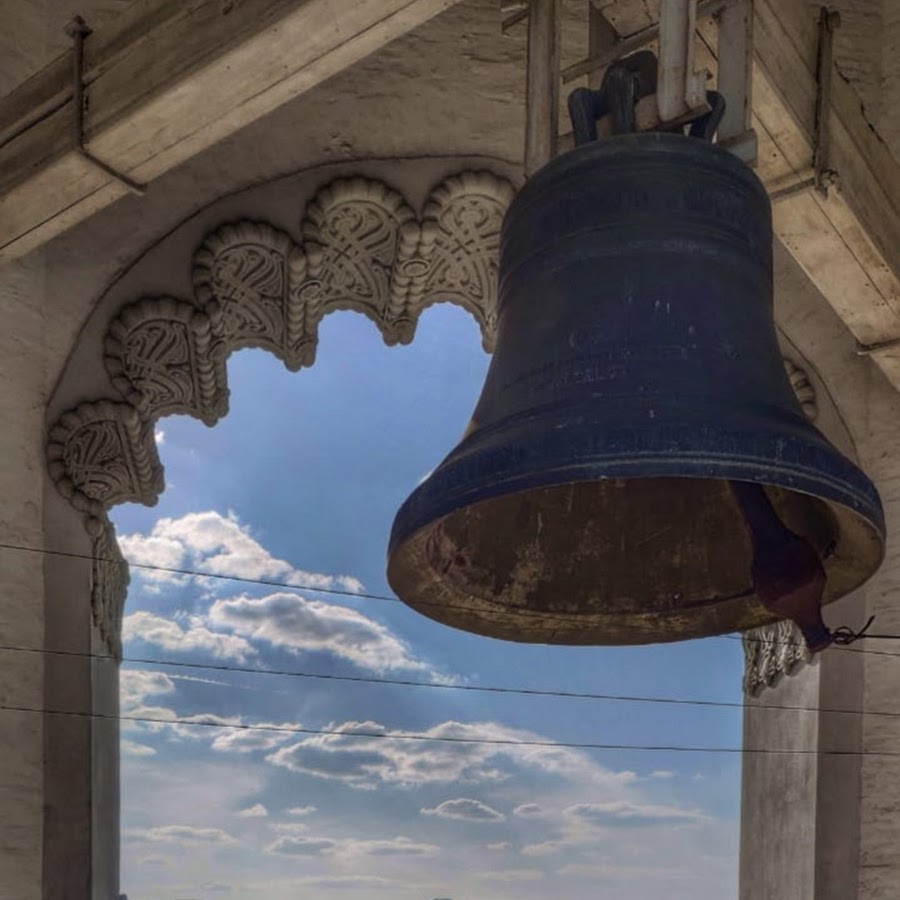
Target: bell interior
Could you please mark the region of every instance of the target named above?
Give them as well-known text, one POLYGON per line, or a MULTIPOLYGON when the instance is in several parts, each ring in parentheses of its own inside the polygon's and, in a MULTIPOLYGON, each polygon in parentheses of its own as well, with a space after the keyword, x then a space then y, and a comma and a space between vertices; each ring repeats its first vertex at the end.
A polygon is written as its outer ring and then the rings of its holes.
MULTIPOLYGON (((752 548, 748 530, 726 479, 663 477, 659 478, 612 478, 534 488, 484 500, 451 512, 412 535, 393 555, 390 577, 407 601, 426 615, 465 630, 518 641, 598 644, 659 642, 745 629, 775 619, 755 598, 750 575, 752 548)), ((857 587, 877 564, 881 545, 865 521, 846 507, 780 487, 766 486, 767 493, 784 524, 814 546, 829 576, 825 603, 857 587)))

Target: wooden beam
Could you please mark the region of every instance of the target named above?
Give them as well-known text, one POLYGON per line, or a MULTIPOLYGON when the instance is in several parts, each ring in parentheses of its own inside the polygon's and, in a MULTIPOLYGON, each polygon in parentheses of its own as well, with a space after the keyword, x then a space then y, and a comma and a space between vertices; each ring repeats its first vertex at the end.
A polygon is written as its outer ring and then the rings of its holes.
MULTIPOLYGON (((127 12, 89 37, 85 45, 85 78, 88 106, 84 117, 87 150, 134 181, 146 183, 427 21, 459 0, 259 0, 249 3, 214 0, 136 0, 127 12)), ((73 95, 71 59, 62 56, 0 102, 0 263, 21 256, 116 200, 128 189, 77 152, 72 141, 73 95)))
MULTIPOLYGON (((830 101, 825 124, 830 134, 829 166, 836 172, 836 180, 824 195, 813 188, 786 192, 773 205, 775 231, 814 284, 842 318, 861 345, 877 347, 870 353, 891 381, 900 389, 900 236, 900 166, 864 116, 862 103, 853 88, 835 72, 830 84, 830 101)), ((756 59, 753 72, 754 124, 760 139, 759 173, 771 186, 814 183, 813 159, 817 93, 815 73, 817 20, 811 10, 777 0, 756 0, 755 33, 756 59)))

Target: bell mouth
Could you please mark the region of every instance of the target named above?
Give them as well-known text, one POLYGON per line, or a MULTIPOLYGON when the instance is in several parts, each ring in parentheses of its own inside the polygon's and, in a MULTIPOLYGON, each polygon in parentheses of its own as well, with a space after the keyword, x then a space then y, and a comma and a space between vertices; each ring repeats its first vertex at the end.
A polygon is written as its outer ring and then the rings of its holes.
MULTIPOLYGON (((460 629, 506 640, 554 644, 615 645, 667 642, 741 631, 777 620, 755 596, 750 575, 752 549, 748 530, 726 478, 660 478, 618 478, 566 483, 512 492, 468 505, 441 516, 392 546, 387 576, 399 597, 428 617, 460 629)), ((814 546, 828 575, 824 603, 830 602, 860 586, 881 563, 882 540, 870 523, 846 506, 770 485, 765 490, 783 523, 814 546)))

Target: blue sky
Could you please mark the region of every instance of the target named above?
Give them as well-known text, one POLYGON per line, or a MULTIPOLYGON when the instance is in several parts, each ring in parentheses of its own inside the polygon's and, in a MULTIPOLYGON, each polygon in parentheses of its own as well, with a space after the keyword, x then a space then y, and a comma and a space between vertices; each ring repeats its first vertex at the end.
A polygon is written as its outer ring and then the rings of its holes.
MULTIPOLYGON (((122 672, 122 712, 155 718, 194 717, 223 727, 123 725, 122 889, 131 900, 359 898, 484 900, 566 898, 717 900, 736 897, 740 756, 403 741, 390 734, 579 742, 739 746, 742 714, 737 710, 481 693, 126 664, 122 672), (328 736, 235 730, 237 722, 338 731, 328 736), (385 733, 385 738, 359 737, 354 731, 385 733)), ((294 375, 263 351, 240 351, 229 360, 231 413, 212 430, 184 416, 160 420, 156 434, 168 484, 157 508, 121 507, 112 512, 125 554, 135 561, 287 582, 304 588, 280 588, 133 571, 124 629, 126 656, 457 684, 740 701, 741 643, 724 639, 645 648, 581 648, 516 645, 466 634, 432 623, 399 603, 318 593, 309 586, 387 595, 385 549, 395 508, 459 439, 475 403, 488 363, 474 321, 458 307, 438 306, 425 312, 412 346, 387 348, 368 319, 340 312, 322 323, 317 365, 294 375)))

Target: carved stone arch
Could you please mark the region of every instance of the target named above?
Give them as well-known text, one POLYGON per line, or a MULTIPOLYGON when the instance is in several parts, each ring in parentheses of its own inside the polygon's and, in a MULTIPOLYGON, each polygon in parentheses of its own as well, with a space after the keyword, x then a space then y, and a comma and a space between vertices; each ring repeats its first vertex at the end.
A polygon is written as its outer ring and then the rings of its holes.
POLYGON ((108 391, 61 414, 48 433, 49 474, 64 497, 83 513, 94 551, 92 608, 95 624, 112 654, 120 656, 120 624, 129 574, 106 511, 122 501, 154 505, 165 484, 154 438, 155 422, 162 416, 181 412, 213 426, 228 410, 227 357, 238 348, 253 347, 269 350, 294 371, 314 363, 320 322, 330 312, 347 309, 365 314, 379 329, 387 345, 411 342, 421 311, 437 302, 454 302, 469 311, 480 325, 485 350, 493 347, 497 319, 496 274, 501 222, 515 189, 507 179, 483 168, 441 178, 424 199, 421 219, 402 193, 379 178, 342 176, 321 185, 298 217, 299 238, 258 217, 222 223, 205 234, 190 261, 192 293, 185 297, 159 294, 129 298, 111 314, 102 343, 102 364, 108 380, 108 391))

